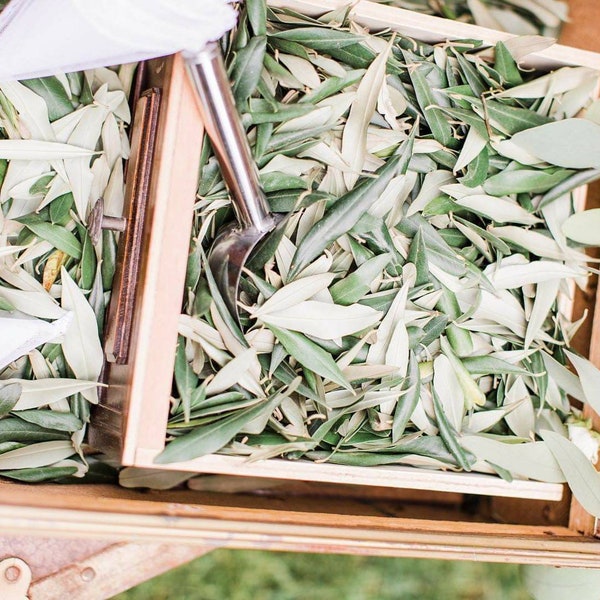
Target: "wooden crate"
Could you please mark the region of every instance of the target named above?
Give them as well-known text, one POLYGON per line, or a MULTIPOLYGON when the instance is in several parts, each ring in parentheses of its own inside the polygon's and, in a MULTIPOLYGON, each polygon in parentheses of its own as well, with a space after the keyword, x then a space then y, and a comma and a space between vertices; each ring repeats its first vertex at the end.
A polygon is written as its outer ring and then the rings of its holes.
MULTIPOLYGON (((224 472, 249 476, 208 475, 196 481, 194 490, 158 491, 133 491, 110 485, 28 485, 0 482, 0 526, 4 536, 27 535, 172 543, 200 546, 404 556, 591 567, 600 567, 600 543, 596 523, 565 496, 558 502, 556 486, 521 481, 511 487, 497 478, 457 474, 432 473, 425 477, 417 470, 363 470, 352 472, 336 467, 273 461, 248 467, 236 458, 207 457, 168 468, 224 472), (398 479, 397 489, 388 489, 390 472, 398 479), (282 477, 320 482, 273 480, 282 477)), ((181 302, 191 208, 194 198, 197 159, 200 151, 201 124, 181 61, 177 57, 153 62, 146 85, 162 88, 151 177, 147 183, 147 216, 132 325, 132 343, 126 364, 110 366, 110 385, 102 407, 95 416, 91 439, 97 447, 118 449, 125 464, 149 467, 163 446, 175 343, 175 324, 181 302)), ((490 32, 444 21, 427 19, 359 1, 353 10, 371 27, 391 26, 416 37, 486 37, 490 32)), ((593 30, 599 12, 591 0, 573 0, 574 20, 565 31, 571 42, 600 49, 593 30)), ((558 47, 537 56, 543 65, 584 64, 600 68, 599 55, 558 47)), ((600 344, 600 323, 590 321, 578 348, 585 351, 591 338, 590 356, 597 361, 600 344)), ((296 0, 293 5, 304 12, 322 12, 326 0, 296 0)), ((575 299, 576 312, 595 301, 591 292, 575 299)), ((127 195, 131 198, 135 169, 129 168, 127 195)), ((598 189, 593 188, 586 205, 598 204, 598 189)), ((345 0, 329 0, 327 6, 345 5, 345 0)))
MULTIPOLYGON (((140 309, 136 311, 132 357, 127 365, 111 365, 105 407, 95 417, 92 441, 97 447, 106 448, 108 440, 114 450, 118 450, 122 464, 150 468, 154 467, 154 459, 164 448, 175 347, 175 324, 180 309, 187 252, 190 227, 189 197, 184 190, 192 187, 195 170, 188 168, 185 182, 181 170, 167 194, 169 183, 162 171, 172 173, 170 160, 185 147, 187 164, 199 152, 198 137, 193 143, 189 138, 177 140, 175 148, 168 146, 175 138, 168 140, 159 132, 160 146, 157 151, 153 182, 160 181, 161 189, 150 189, 150 198, 157 210, 170 209, 149 224, 150 233, 144 250, 145 266, 138 298, 140 309), (176 197, 183 209, 178 211, 173 202, 176 197)), ((187 461, 167 464, 160 468, 174 470, 379 486, 559 501, 563 494, 563 485, 521 480, 507 482, 496 476, 424 470, 401 466, 355 467, 278 459, 249 462, 243 457, 211 455, 187 461)), ((390 27, 417 39, 432 41, 461 38, 483 39, 492 43, 510 36, 501 33, 367 2, 359 2, 354 8, 355 19, 375 30, 390 27)), ((528 57, 528 66, 543 69, 568 65, 584 65, 600 69, 600 55, 564 46, 556 46, 528 57)), ((187 106, 185 135, 200 129, 199 116, 192 108, 194 96, 185 85, 184 67, 177 59, 173 62, 172 77, 183 86, 165 96, 171 101, 178 96, 180 106, 187 106)), ((321 14, 326 6, 333 8, 346 5, 344 0, 272 0, 273 6, 287 6, 307 14, 321 14)), ((586 191, 580 188, 578 201, 582 208, 586 203, 586 191)))

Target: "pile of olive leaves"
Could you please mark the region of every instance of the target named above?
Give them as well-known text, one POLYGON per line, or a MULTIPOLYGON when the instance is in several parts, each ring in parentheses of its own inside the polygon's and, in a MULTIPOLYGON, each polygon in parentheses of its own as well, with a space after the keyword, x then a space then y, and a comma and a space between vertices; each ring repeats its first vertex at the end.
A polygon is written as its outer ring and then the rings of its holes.
POLYGON ((568 3, 560 0, 374 0, 377 2, 408 10, 470 23, 493 29, 506 31, 518 35, 532 35, 539 34, 551 37, 557 37, 563 23, 568 21, 568 3))
POLYGON ((101 333, 115 267, 116 243, 115 234, 106 230, 97 244, 92 243, 85 220, 97 199, 103 196, 107 214, 121 215, 124 200, 123 165, 130 151, 125 128, 130 119, 127 97, 135 65, 127 65, 117 70, 101 69, 21 82, 0 82, 0 320, 0 476, 26 481, 39 481, 87 474, 90 462, 84 455, 83 441, 92 403, 97 402, 98 381, 104 360, 101 333))
POLYGON ((204 152, 180 332, 167 446, 156 463, 185 460, 217 451, 254 460, 276 457, 363 466, 394 464, 446 470, 464 470, 569 484, 590 512, 600 514, 600 480, 591 464, 599 444, 566 395, 599 408, 600 371, 568 348, 577 327, 559 308, 573 281, 584 287, 589 271, 586 254, 569 244, 560 227, 573 211, 573 189, 600 176, 598 105, 592 98, 599 74, 586 67, 567 67, 542 75, 517 67, 530 41, 518 38, 489 50, 473 39, 432 46, 391 34, 371 35, 339 10, 314 20, 285 10, 265 10, 261 2, 249 2, 227 52, 235 97, 243 116, 272 210, 289 214, 284 228, 273 234, 250 261, 240 296, 241 328, 228 316, 204 258, 219 227, 233 218, 227 194, 208 144, 204 152))

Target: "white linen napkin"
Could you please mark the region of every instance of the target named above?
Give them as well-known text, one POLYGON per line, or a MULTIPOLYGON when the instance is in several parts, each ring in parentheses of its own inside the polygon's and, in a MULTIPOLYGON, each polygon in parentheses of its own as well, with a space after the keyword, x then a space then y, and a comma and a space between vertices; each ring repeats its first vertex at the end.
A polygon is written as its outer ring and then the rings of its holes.
POLYGON ((0 15, 0 81, 31 78, 99 67, 133 62, 186 50, 194 52, 200 50, 208 42, 219 38, 236 24, 236 13, 229 0, 12 0, 0 15))

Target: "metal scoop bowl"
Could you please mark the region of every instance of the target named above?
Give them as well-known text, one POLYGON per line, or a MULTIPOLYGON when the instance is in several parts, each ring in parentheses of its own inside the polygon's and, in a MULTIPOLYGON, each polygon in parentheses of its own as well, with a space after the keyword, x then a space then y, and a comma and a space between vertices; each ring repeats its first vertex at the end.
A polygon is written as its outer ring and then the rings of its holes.
POLYGON ((211 271, 225 303, 233 317, 238 321, 237 297, 241 273, 253 249, 277 225, 281 218, 270 213, 265 196, 260 184, 257 168, 252 156, 251 150, 236 108, 219 46, 213 42, 199 53, 186 56, 186 62, 193 82, 198 92, 205 127, 221 169, 224 180, 231 196, 237 222, 226 227, 218 234, 209 253, 208 260, 211 271))

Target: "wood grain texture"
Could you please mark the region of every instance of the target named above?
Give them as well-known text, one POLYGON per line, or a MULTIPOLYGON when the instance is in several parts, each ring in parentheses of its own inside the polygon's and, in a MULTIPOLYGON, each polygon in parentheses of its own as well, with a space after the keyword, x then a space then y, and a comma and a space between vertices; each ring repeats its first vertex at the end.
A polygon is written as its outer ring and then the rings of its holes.
MULTIPOLYGON (((29 600, 105 600, 119 593, 170 570, 211 551, 213 547, 160 544, 113 543, 95 553, 79 559, 42 579, 34 579, 29 591, 29 600)), ((76 542, 84 546, 90 542, 76 542)))

